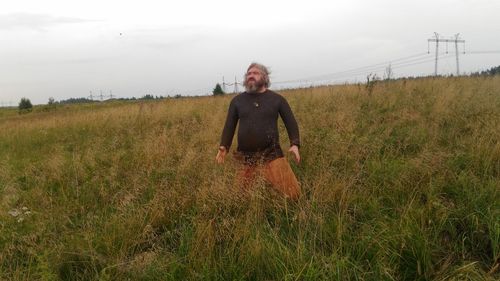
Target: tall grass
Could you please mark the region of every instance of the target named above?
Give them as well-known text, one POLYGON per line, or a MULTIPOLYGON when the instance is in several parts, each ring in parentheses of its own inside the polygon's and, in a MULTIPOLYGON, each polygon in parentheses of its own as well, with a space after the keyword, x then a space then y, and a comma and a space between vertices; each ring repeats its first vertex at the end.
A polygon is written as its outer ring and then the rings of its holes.
MULTIPOLYGON (((242 194, 233 183, 235 163, 231 160, 223 166, 216 166, 214 159, 230 96, 164 100, 160 102, 144 102, 65 107, 52 112, 37 112, 20 116, 4 114, 0 121, 0 279, 11 280, 381 280, 498 280, 500 257, 500 78, 447 78, 383 82, 369 90, 362 84, 284 91, 301 128, 303 163, 292 166, 305 192, 298 202, 285 200, 260 181, 251 194, 242 194)), ((283 148, 288 146, 285 128, 280 124, 283 148)))

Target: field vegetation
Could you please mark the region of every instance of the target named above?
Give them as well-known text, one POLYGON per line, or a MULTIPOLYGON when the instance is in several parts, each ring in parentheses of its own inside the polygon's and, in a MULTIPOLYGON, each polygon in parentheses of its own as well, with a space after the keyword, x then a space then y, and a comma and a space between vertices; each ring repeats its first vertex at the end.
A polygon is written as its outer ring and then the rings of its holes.
MULTIPOLYGON (((291 164, 302 186, 303 196, 296 202, 285 200, 259 180, 253 192, 243 194, 233 183, 235 164, 231 159, 223 166, 215 165, 215 157, 224 120, 231 96, 225 96, 63 106, 47 111, 34 108, 33 112, 20 115, 15 111, 0 111, 0 280, 500 280, 500 76, 403 80, 380 82, 373 85, 346 85, 281 91, 293 109, 301 130, 303 163, 291 164)), ((280 121, 282 147, 288 147, 286 132, 280 121)))

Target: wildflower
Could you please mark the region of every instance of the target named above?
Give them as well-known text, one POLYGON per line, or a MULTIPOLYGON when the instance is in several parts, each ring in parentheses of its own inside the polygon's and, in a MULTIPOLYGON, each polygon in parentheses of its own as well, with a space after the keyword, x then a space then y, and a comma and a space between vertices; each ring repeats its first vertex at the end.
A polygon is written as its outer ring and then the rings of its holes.
POLYGON ((20 215, 22 213, 18 211, 20 210, 14 209, 9 211, 8 210, 8 214, 14 217, 16 217, 20 215))

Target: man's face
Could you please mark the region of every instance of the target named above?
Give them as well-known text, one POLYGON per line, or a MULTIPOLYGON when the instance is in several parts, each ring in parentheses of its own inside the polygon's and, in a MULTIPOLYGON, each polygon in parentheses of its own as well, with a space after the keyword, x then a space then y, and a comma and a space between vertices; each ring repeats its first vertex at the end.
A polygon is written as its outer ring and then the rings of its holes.
POLYGON ((246 87, 247 91, 252 93, 257 92, 263 88, 265 84, 264 78, 261 72, 258 68, 254 67, 248 70, 246 74, 246 87))

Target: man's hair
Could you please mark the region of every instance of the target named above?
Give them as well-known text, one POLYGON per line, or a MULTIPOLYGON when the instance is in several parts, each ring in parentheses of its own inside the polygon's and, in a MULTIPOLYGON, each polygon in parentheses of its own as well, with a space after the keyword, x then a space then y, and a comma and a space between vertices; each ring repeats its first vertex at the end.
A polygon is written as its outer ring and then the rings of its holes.
MULTIPOLYGON (((264 83, 265 88, 269 88, 270 86, 271 85, 269 76, 270 72, 268 68, 262 64, 254 62, 253 61, 247 69, 247 72, 252 68, 257 68, 261 73, 263 77, 264 83)), ((246 88, 247 78, 247 74, 246 72, 245 74, 244 85, 246 88)))

